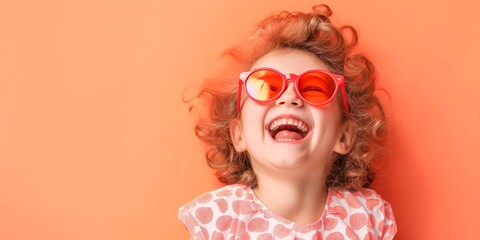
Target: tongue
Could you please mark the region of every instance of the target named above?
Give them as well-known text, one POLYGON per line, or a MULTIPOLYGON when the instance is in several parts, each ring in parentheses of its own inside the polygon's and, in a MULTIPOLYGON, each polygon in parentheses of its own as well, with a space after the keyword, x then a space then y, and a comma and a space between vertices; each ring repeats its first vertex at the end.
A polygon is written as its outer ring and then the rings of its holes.
POLYGON ((298 133, 293 131, 283 130, 279 132, 275 135, 275 140, 279 140, 279 141, 287 139, 299 140, 303 138, 301 134, 298 133))

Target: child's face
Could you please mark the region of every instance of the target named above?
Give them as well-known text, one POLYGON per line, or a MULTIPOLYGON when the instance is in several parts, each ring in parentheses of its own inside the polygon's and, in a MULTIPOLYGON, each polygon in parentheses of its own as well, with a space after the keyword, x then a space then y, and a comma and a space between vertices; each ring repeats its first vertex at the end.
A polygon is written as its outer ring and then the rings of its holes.
MULTIPOLYGON (((315 107, 303 102, 296 93, 294 83, 290 81, 287 89, 280 98, 267 104, 259 104, 247 97, 242 106, 240 119, 234 121, 231 125, 232 139, 237 151, 248 151, 252 165, 257 177, 261 177, 263 173, 270 174, 286 174, 292 173, 296 176, 308 174, 315 172, 326 176, 332 159, 337 153, 344 154, 348 151, 350 137, 348 124, 342 121, 342 110, 339 97, 335 98, 330 104, 320 107, 315 107), (291 125, 296 125, 303 129, 307 128, 306 133, 298 134, 299 129, 291 125), (277 133, 277 130, 287 128, 292 131, 284 130, 277 133), (272 131, 279 123, 281 127, 272 131)), ((264 67, 273 68, 284 74, 292 73, 299 74, 312 69, 329 70, 325 64, 313 54, 302 50, 294 49, 280 49, 271 52, 262 57, 251 68, 264 67)))

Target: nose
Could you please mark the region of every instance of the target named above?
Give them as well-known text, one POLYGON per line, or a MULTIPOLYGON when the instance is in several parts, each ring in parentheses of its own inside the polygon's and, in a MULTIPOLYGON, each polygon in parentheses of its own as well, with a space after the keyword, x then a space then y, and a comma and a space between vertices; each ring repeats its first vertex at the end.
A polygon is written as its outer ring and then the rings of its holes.
POLYGON ((295 90, 295 86, 294 82, 288 82, 288 84, 287 88, 279 98, 275 101, 276 106, 286 106, 299 107, 303 106, 303 102, 295 90))

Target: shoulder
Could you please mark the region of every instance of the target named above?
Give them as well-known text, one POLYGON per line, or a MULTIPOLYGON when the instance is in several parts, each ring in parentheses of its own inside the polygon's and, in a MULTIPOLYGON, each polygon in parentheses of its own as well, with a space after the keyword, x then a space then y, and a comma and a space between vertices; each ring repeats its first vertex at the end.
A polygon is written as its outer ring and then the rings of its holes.
POLYGON ((371 189, 363 188, 357 191, 339 190, 331 190, 330 197, 331 202, 334 203, 339 204, 348 208, 355 209, 361 208, 366 211, 370 212, 377 209, 382 208, 383 205, 389 205, 377 192, 371 189))
POLYGON ((354 230, 363 231, 363 229, 370 234, 370 233, 383 239, 392 239, 397 230, 391 205, 374 190, 366 188, 363 188, 357 191, 337 190, 331 190, 329 202, 329 212, 339 217, 354 230))
POLYGON ((178 218, 185 226, 192 236, 196 239, 208 239, 208 236, 212 234, 212 230, 223 230, 227 228, 233 218, 241 213, 245 208, 250 208, 248 199, 249 197, 249 187, 244 185, 237 184, 235 185, 228 185, 218 189, 200 195, 193 200, 180 207, 178 213, 178 218))
POLYGON ((197 197, 193 200, 180 207, 179 214, 186 212, 193 212, 199 209, 207 208, 211 208, 216 209, 222 212, 226 211, 227 204, 239 200, 243 200, 243 198, 246 198, 249 190, 248 186, 237 184, 233 185, 228 185, 218 189, 208 192, 202 194, 197 197))

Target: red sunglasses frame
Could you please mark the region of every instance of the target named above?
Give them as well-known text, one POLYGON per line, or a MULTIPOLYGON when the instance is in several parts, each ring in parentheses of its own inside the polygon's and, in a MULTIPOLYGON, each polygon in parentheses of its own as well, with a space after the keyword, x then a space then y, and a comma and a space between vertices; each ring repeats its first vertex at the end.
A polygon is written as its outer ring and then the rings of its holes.
POLYGON ((307 71, 299 75, 294 74, 290 73, 288 74, 284 74, 274 69, 270 68, 257 68, 250 71, 240 73, 239 84, 237 99, 237 115, 239 115, 241 108, 241 98, 243 85, 246 85, 246 82, 251 75, 255 72, 262 70, 267 70, 272 71, 276 73, 283 78, 283 83, 282 88, 277 96, 269 100, 264 100, 264 101, 256 99, 251 96, 248 91, 245 91, 248 97, 256 102, 261 103, 266 103, 271 102, 276 100, 281 97, 288 87, 288 81, 294 81, 295 85, 295 91, 302 101, 314 106, 322 106, 330 103, 334 98, 337 94, 339 88, 341 89, 344 109, 346 113, 349 113, 349 108, 346 95, 345 81, 344 76, 335 74, 324 70, 315 69, 307 71), (299 91, 298 83, 301 78, 305 75, 312 72, 314 73, 318 72, 326 74, 334 80, 335 84, 335 88, 334 92, 330 98, 326 101, 322 103, 316 103, 309 101, 302 96, 299 91))

